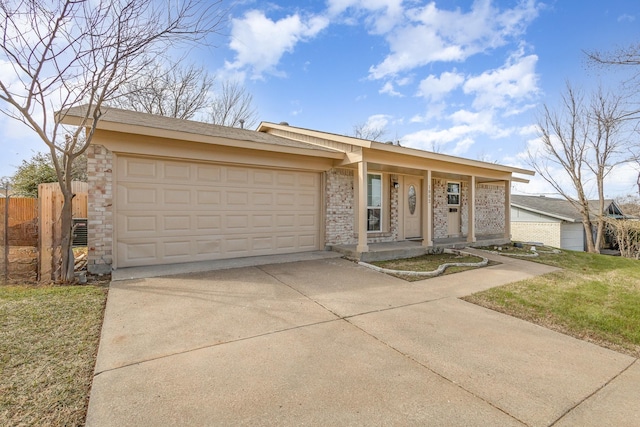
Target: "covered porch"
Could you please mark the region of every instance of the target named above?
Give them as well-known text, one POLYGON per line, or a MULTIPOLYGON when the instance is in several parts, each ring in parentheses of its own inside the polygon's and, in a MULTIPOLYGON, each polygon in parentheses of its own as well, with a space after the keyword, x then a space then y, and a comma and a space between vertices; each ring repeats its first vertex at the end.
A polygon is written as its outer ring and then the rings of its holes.
POLYGON ((343 254, 346 258, 358 261, 371 262, 415 257, 431 253, 437 253, 444 249, 461 249, 467 247, 478 247, 505 244, 508 239, 505 240, 504 236, 497 234, 491 234, 489 235, 478 235, 476 241, 471 244, 467 241, 466 237, 444 238, 434 240, 433 245, 429 246, 424 246, 422 241, 418 240, 409 240, 389 242, 375 243, 368 244, 368 252, 359 252, 356 244, 331 245, 328 249, 343 254))
POLYGON ((355 153, 351 153, 340 166, 352 169, 354 186, 354 237, 357 242, 342 242, 332 246, 349 252, 349 256, 360 259, 390 259, 402 257, 406 254, 434 252, 442 248, 503 244, 511 239, 510 217, 511 181, 525 181, 513 176, 513 172, 528 173, 524 170, 405 148, 400 153, 394 145, 376 144, 374 149, 362 148, 355 153))

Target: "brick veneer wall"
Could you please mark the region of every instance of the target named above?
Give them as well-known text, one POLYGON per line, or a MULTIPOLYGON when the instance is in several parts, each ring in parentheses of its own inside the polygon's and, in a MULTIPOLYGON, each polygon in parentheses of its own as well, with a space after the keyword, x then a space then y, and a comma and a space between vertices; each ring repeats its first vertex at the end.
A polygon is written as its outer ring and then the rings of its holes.
MULTIPOLYGON (((477 184, 475 194, 476 198, 475 205, 475 219, 476 235, 483 234, 499 234, 504 233, 505 211, 504 199, 505 195, 504 186, 477 184)), ((446 180, 433 179, 433 214, 434 238, 446 238, 448 234, 447 220, 448 212, 446 189, 446 180)), ((461 231, 463 235, 467 235, 468 226, 469 182, 461 182, 460 208, 461 214, 461 231)))
POLYGON ((478 184, 476 187, 476 234, 501 234, 505 232, 505 187, 503 186, 484 184, 478 184))
MULTIPOLYGON (((332 169, 326 173, 326 212, 325 245, 357 244, 357 233, 355 229, 355 217, 356 213, 355 198, 354 171, 347 169, 332 169)), ((368 243, 374 243, 394 241, 398 239, 399 227, 398 207, 399 201, 399 190, 390 185, 390 206, 389 231, 384 233, 375 233, 367 238, 368 243)), ((397 180, 397 176, 390 176, 391 180, 397 180)), ((384 216, 388 215, 385 210, 384 216)))
MULTIPOLYGON (((468 217, 469 195, 469 182, 461 182, 460 208, 461 220, 460 218, 461 226, 461 235, 466 236, 468 235, 468 217)), ((478 221, 477 214, 477 204, 476 207, 476 225, 478 221)))
POLYGON ((446 238, 448 235, 448 228, 447 219, 448 213, 447 196, 446 192, 447 188, 446 184, 446 180, 438 179, 434 179, 433 182, 433 238, 437 239, 440 238, 446 238))
POLYGON ((103 274, 111 272, 113 253, 112 249, 113 241, 113 190, 112 186, 113 154, 102 145, 90 145, 87 150, 87 172, 89 188, 88 193, 88 272, 94 274, 103 274))
POLYGON ((352 244, 356 243, 354 228, 355 221, 354 214, 355 210, 354 185, 354 171, 346 169, 332 169, 326 173, 326 184, 325 188, 326 194, 326 208, 325 239, 327 245, 352 244))
POLYGON ((511 222, 511 230, 512 240, 516 241, 533 242, 541 242, 548 246, 557 247, 557 248, 561 247, 561 223, 545 222, 511 222))

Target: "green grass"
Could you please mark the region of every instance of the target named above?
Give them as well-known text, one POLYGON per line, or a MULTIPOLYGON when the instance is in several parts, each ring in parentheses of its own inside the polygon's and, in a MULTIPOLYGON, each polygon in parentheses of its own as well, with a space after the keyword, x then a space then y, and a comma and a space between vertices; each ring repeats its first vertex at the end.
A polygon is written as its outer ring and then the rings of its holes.
POLYGON ((636 357, 640 357, 640 261, 623 258, 563 250, 563 254, 544 254, 529 260, 563 268, 561 271, 477 293, 463 299, 471 302, 563 332, 636 357))
POLYGON ((0 286, 0 425, 80 426, 84 424, 107 292, 106 286, 0 286))

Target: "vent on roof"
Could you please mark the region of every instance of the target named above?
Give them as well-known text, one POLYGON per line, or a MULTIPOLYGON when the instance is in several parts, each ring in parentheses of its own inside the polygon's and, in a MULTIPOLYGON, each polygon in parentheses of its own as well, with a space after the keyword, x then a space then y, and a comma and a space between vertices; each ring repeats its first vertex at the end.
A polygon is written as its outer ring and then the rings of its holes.
POLYGON ((279 123, 279 125, 288 126, 289 126, 289 123, 285 121, 283 121, 279 123))

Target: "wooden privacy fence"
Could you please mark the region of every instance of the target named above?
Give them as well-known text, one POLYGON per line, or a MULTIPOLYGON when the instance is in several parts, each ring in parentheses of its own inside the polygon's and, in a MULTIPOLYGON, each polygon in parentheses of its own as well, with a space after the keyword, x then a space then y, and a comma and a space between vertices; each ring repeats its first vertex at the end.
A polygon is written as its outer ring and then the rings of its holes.
MULTIPOLYGON (((38 198, 39 206, 38 210, 39 222, 39 243, 38 247, 39 257, 39 278, 43 281, 54 280, 59 277, 59 268, 61 257, 62 227, 61 227, 63 199, 58 183, 50 183, 38 185, 38 198)), ((73 218, 87 218, 88 183, 75 181, 72 184, 72 191, 75 195, 72 202, 73 218)))
POLYGON ((8 203, 6 198, 0 198, 0 218, 3 218, 0 222, 0 239, 4 245, 5 233, 4 229, 5 225, 4 217, 6 212, 8 214, 7 218, 8 232, 7 234, 9 246, 37 246, 38 242, 38 206, 37 199, 33 198, 20 198, 10 197, 8 203))
MULTIPOLYGON (((61 215, 63 199, 58 183, 39 184, 39 198, 22 198, 16 197, 0 198, 0 273, 5 281, 20 282, 31 282, 38 280, 48 282, 59 277, 58 267, 60 263, 62 231, 61 226, 61 215)), ((75 195, 72 202, 73 218, 87 218, 88 184, 81 182, 72 182, 72 190, 75 195)))
POLYGON ((8 198, 0 198, 0 269, 2 277, 2 283, 6 283, 10 280, 20 282, 32 282, 37 279, 37 254, 38 234, 37 199, 31 198, 8 198))

